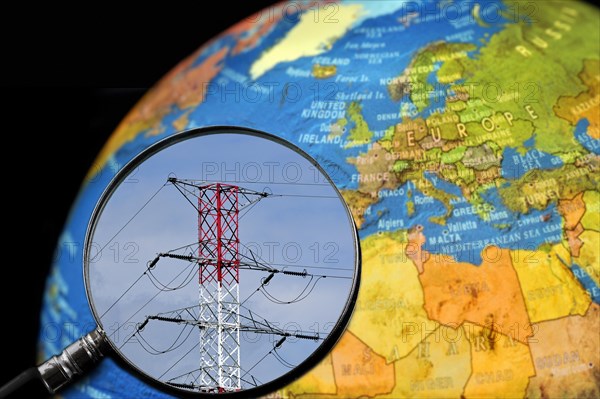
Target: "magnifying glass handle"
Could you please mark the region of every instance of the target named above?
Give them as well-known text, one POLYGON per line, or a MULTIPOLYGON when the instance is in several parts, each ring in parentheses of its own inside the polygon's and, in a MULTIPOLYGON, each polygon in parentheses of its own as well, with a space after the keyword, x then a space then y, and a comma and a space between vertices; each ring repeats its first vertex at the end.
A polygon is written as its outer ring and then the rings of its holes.
POLYGON ((42 379, 37 367, 31 367, 12 379, 0 388, 0 398, 15 397, 47 397, 49 393, 42 379))
POLYGON ((27 370, 0 388, 0 399, 15 394, 26 386, 33 384, 43 385, 49 394, 53 394, 62 387, 86 372, 103 357, 108 350, 109 346, 104 331, 98 328, 86 335, 67 347, 61 354, 54 356, 36 368, 32 368, 27 370))

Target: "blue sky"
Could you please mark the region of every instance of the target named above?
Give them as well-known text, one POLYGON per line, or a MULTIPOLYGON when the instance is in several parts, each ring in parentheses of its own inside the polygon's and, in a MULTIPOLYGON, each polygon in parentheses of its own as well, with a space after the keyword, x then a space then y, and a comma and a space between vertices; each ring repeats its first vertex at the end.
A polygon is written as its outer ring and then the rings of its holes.
MULTIPOLYGON (((103 314, 115 301, 146 269, 146 263, 160 253, 197 241, 197 212, 172 185, 165 186, 131 222, 126 223, 166 181, 168 177, 174 175, 181 179, 228 181, 248 189, 271 192, 276 195, 262 200, 242 217, 239 222, 241 251, 248 254, 246 246, 279 269, 301 271, 305 268, 314 274, 343 277, 320 279, 309 296, 301 302, 285 305, 273 303, 260 291, 244 304, 254 313, 281 327, 325 331, 338 319, 350 292, 355 263, 353 231, 345 209, 334 188, 329 185, 326 178, 305 158, 279 143, 250 135, 222 133, 188 139, 155 154, 132 172, 111 196, 98 222, 93 239, 95 249, 89 267, 91 294, 98 314, 103 314)), ((198 343, 199 332, 170 323, 151 321, 141 334, 158 351, 169 347, 180 334, 181 347, 166 354, 150 355, 137 343, 126 344, 121 351, 127 358, 149 375, 158 377, 198 343)), ((171 285, 180 285, 188 275, 190 282, 182 289, 160 294, 113 337, 119 346, 147 316, 174 309, 198 304, 198 274, 190 267, 171 285)), ((102 318, 101 323, 110 334, 158 292, 146 275, 102 318)), ((266 288, 269 294, 284 302, 293 299, 309 284, 310 279, 277 274, 266 288)), ((270 350, 278 337, 247 335, 241 345, 242 369, 248 369, 270 350)), ((304 340, 293 343, 287 341, 278 352, 288 363, 298 364, 317 348, 318 344, 304 340)), ((289 371, 271 355, 252 370, 251 374, 264 383, 289 371)), ((189 265, 184 261, 162 258, 152 273, 163 283, 167 283, 189 265)), ((240 271, 240 297, 242 301, 258 288, 266 273, 254 271, 240 271)), ((200 354, 197 348, 162 377, 168 379, 199 367, 200 354)))

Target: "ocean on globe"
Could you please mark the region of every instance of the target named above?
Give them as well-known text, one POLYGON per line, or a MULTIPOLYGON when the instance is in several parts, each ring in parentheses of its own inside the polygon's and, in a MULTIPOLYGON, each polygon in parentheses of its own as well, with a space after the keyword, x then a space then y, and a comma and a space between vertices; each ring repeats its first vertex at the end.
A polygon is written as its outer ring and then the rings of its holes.
MULTIPOLYGON (((313 370, 269 397, 274 398, 364 398, 599 397, 600 375, 600 235, 598 173, 600 162, 600 11, 590 4, 572 1, 364 1, 342 2, 284 2, 238 23, 185 59, 155 85, 127 115, 101 151, 78 196, 60 240, 44 298, 39 345, 41 357, 49 357, 95 326, 85 295, 82 273, 82 245, 88 221, 100 194, 117 171, 143 149, 172 134, 190 128, 220 125, 249 127, 280 136, 306 151, 328 172, 350 206, 359 228, 364 270, 357 305, 348 328, 331 353, 313 370)), ((83 380, 59 394, 67 398, 167 397, 108 359, 83 380)), ((115 248, 123 258, 131 248, 115 248)))

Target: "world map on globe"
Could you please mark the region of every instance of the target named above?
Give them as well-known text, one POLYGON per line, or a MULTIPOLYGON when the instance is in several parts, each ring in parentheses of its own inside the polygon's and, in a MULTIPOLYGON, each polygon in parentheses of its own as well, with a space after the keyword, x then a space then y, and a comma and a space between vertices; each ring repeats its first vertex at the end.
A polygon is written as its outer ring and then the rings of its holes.
MULTIPOLYGON (((231 27, 174 68, 130 112, 110 138, 86 179, 60 241, 44 299, 39 357, 47 358, 96 326, 86 299, 81 269, 82 245, 90 216, 104 188, 124 164, 149 145, 184 129, 219 125, 249 127, 281 136, 310 154, 329 173, 352 210, 361 238, 363 270, 357 305, 346 332, 321 364, 269 398, 363 398, 598 397, 600 393, 600 195, 598 187, 600 159, 600 11, 589 4, 572 1, 480 1, 403 2, 389 1, 309 2, 282 2, 231 27)), ((59 395, 66 397, 169 397, 124 370, 108 358, 91 374, 59 395)))

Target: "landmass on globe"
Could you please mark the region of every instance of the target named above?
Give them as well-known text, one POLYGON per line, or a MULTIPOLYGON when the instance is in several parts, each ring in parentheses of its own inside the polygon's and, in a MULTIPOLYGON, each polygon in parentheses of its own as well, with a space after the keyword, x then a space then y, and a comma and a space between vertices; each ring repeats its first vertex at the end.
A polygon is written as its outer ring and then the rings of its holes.
MULTIPOLYGON (((101 152, 76 203, 59 245, 80 254, 88 216, 103 189, 117 170, 143 148, 182 129, 214 125, 240 125, 274 133, 294 143, 318 160, 340 189, 353 212, 361 238, 363 273, 356 308, 347 331, 332 351, 316 368, 268 398, 367 398, 598 397, 600 393, 600 71, 600 11, 592 5, 574 1, 405 2, 377 1, 282 3, 237 24, 184 60, 160 81, 125 118, 101 152)), ((40 348, 43 356, 55 353, 92 323, 76 262, 65 256, 57 259, 47 289, 41 323, 60 325, 58 339, 41 330, 40 348)), ((118 397, 123 390, 147 397, 165 397, 109 361, 83 382, 63 393, 65 397, 118 397)))

